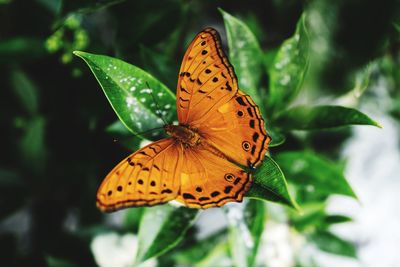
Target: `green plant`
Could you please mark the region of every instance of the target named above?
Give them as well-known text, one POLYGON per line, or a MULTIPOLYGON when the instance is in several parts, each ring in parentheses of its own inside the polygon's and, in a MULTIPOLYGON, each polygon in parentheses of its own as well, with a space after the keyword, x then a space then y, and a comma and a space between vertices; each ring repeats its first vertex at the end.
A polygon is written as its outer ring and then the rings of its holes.
MULTIPOLYGON (((271 219, 265 216, 265 200, 283 204, 290 208, 282 210, 294 228, 323 250, 348 256, 356 256, 352 245, 329 232, 329 225, 349 221, 345 216, 325 214, 324 203, 331 194, 341 194, 356 198, 355 194, 343 176, 342 169, 330 160, 312 151, 294 151, 279 150, 274 148, 284 143, 287 136, 293 137, 292 131, 300 130, 305 131, 326 129, 352 125, 380 125, 356 109, 325 105, 312 106, 296 105, 296 98, 301 90, 309 62, 309 36, 307 30, 307 13, 301 16, 294 34, 282 44, 273 56, 263 57, 266 53, 262 51, 256 37, 245 23, 220 9, 224 19, 229 47, 229 56, 239 79, 240 88, 251 95, 262 111, 267 121, 267 128, 273 139, 271 145, 270 154, 256 171, 253 185, 246 195, 248 199, 243 205, 246 216, 237 222, 228 225, 227 237, 211 236, 207 242, 218 244, 210 251, 205 251, 194 261, 200 265, 202 261, 206 262, 212 253, 230 253, 235 266, 254 266, 261 235, 264 230, 264 222, 271 219), (237 227, 241 222, 249 232, 253 246, 247 247, 243 235, 237 227), (270 78, 269 84, 263 83, 262 79, 267 74, 270 78), (295 197, 296 202, 291 196, 287 184, 295 197), (287 180, 282 172, 286 173, 287 180), (300 204, 299 210, 296 201, 300 204)), ((162 131, 142 134, 145 130, 162 126, 162 122, 155 113, 154 104, 149 94, 142 93, 150 87, 158 97, 159 105, 168 108, 162 111, 168 121, 176 120, 175 97, 172 90, 146 71, 115 58, 78 51, 73 52, 85 61, 96 78, 121 122, 130 131, 128 132, 116 122, 110 129, 122 136, 129 136, 130 132, 138 138, 156 140, 163 135, 162 131), (132 112, 141 116, 131 116, 132 112)), ((175 208, 169 205, 145 209, 139 228, 139 247, 136 263, 142 262, 153 257, 157 257, 175 248, 171 261, 184 262, 189 259, 195 249, 201 251, 205 247, 201 242, 192 244, 189 248, 176 247, 183 239, 185 234, 195 220, 198 211, 184 208, 175 208)), ((128 144, 130 149, 137 148, 137 144, 128 144)))

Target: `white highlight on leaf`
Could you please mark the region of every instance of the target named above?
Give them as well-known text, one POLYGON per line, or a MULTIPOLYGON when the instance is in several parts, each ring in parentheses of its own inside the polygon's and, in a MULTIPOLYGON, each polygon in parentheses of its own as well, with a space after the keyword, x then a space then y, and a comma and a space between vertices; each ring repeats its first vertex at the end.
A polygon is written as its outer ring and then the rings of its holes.
POLYGON ((126 103, 128 108, 129 108, 135 103, 135 99, 133 97, 129 96, 126 98, 126 103))
POLYGON ((288 85, 291 79, 291 77, 287 74, 285 74, 281 79, 280 81, 281 85, 288 85))
POLYGON ((148 88, 143 88, 145 89, 140 90, 140 93, 146 93, 151 94, 152 93, 152 89, 148 88))

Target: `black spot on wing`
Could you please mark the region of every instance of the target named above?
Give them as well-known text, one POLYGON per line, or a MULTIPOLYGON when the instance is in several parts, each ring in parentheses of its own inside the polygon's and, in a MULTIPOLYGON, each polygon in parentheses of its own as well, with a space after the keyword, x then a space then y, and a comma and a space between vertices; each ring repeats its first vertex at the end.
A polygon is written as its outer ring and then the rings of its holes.
POLYGON ((257 141, 259 137, 259 134, 256 132, 255 132, 252 137, 254 142, 258 142, 257 141))
POLYGON ((184 199, 197 199, 191 194, 187 193, 183 193, 182 196, 184 199))
POLYGON ((249 125, 250 127, 254 129, 255 125, 255 121, 254 120, 250 120, 249 125))
POLYGON ((236 97, 236 101, 242 106, 247 106, 243 100, 242 97, 236 97))
POLYGON ((225 195, 226 194, 230 193, 230 191, 231 191, 233 187, 231 186, 226 186, 224 190, 225 195))
POLYGON ((247 110, 251 118, 252 117, 254 116, 252 111, 251 107, 248 107, 247 110))
POLYGON ((173 192, 173 191, 169 189, 165 189, 161 191, 162 194, 167 193, 168 193, 168 194, 173 192))
POLYGON ((215 197, 221 194, 219 193, 221 192, 215 191, 211 193, 211 197, 215 197))

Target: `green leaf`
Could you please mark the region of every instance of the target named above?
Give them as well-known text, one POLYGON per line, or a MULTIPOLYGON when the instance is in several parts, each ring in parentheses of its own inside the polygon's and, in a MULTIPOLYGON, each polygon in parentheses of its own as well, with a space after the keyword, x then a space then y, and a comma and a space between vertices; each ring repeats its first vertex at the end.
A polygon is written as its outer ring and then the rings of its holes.
POLYGON ((254 200, 250 199, 246 206, 244 214, 245 220, 247 226, 250 231, 253 241, 253 246, 249 252, 247 258, 247 262, 249 267, 255 266, 255 262, 257 254, 265 224, 266 216, 266 211, 265 206, 263 201, 254 200))
POLYGON ((297 95, 300 89, 308 66, 309 56, 309 42, 305 22, 305 15, 302 15, 297 25, 296 30, 293 36, 285 41, 281 46, 275 58, 273 65, 269 67, 270 71, 270 105, 276 106, 280 106, 281 104, 286 105, 297 95))
MULTIPOLYGON (((324 158, 320 155, 315 154, 311 152, 296 152, 284 152, 276 155, 276 160, 285 172, 289 182, 297 185, 298 190, 297 195, 311 195, 322 196, 320 195, 328 196, 331 194, 340 194, 356 198, 355 194, 343 175, 342 169, 336 163, 324 158)), ((311 197, 314 201, 316 199, 311 197)))
POLYGON ((298 106, 280 113, 274 123, 283 129, 288 130, 310 130, 330 128, 351 125, 370 125, 380 127, 379 123, 376 122, 363 113, 355 109, 338 106, 316 106, 312 107, 304 106, 298 106))
POLYGON ((280 145, 284 143, 286 139, 285 136, 275 129, 267 127, 267 131, 270 136, 272 140, 271 141, 268 145, 270 147, 275 147, 280 145))
POLYGON ((200 263, 196 264, 196 267, 201 267, 220 266, 233 266, 233 263, 230 261, 228 253, 229 251, 228 244, 225 242, 221 242, 210 250, 208 254, 200 263))
POLYGON ((324 222, 329 225, 343 223, 350 222, 354 220, 350 217, 342 215, 328 215, 324 218, 324 222))
POLYGON ((40 116, 36 116, 29 120, 24 122, 24 133, 21 139, 19 144, 20 154, 20 158, 24 165, 28 167, 32 171, 36 173, 40 173, 44 170, 46 162, 46 158, 45 133, 45 119, 40 116))
POLYGON ((219 244, 221 243, 223 239, 226 235, 226 231, 221 231, 201 240, 197 240, 193 245, 189 247, 185 247, 176 252, 173 256, 177 263, 187 265, 192 265, 201 261, 207 256, 209 252, 219 244))
POLYGON ((125 230, 132 232, 137 233, 141 219, 146 209, 145 207, 135 207, 137 208, 128 209, 125 214, 123 224, 125 230))
POLYGON ((262 234, 264 229, 266 212, 265 211, 265 202, 263 201, 249 199, 245 206, 241 205, 231 205, 224 208, 227 212, 227 216, 229 225, 229 229, 228 242, 231 257, 236 267, 250 267, 254 266, 256 257, 262 234))
POLYGON ((235 267, 248 267, 248 255, 250 251, 254 246, 254 242, 249 230, 247 226, 244 221, 243 215, 243 211, 240 207, 236 206, 226 206, 227 216, 229 225, 228 230, 229 230, 228 241, 230 256, 232 259, 235 267))
POLYGON ((162 254, 174 247, 182 240, 186 232, 195 220, 198 210, 194 209, 190 209, 182 207, 176 208, 170 205, 163 205, 150 208, 147 208, 141 220, 139 228, 139 246, 136 261, 137 263, 142 262, 148 259, 162 254))
MULTIPOLYGON (((135 136, 132 136, 132 134, 124 125, 120 120, 117 120, 106 128, 106 132, 111 135, 114 141, 119 143, 119 144, 128 149, 133 151, 138 149, 140 145, 141 141, 143 141, 143 139, 139 137, 135 136)), ((161 135, 159 139, 163 138, 162 137, 161 135)))
POLYGON ((35 115, 38 111, 38 91, 36 86, 26 74, 20 70, 16 69, 11 74, 11 81, 15 93, 19 99, 23 107, 29 115, 35 115))
POLYGON ((133 133, 141 137, 152 140, 156 140, 164 132, 162 128, 164 124, 161 118, 159 117, 158 112, 169 122, 176 120, 176 115, 175 96, 167 87, 145 71, 135 66, 129 64, 118 59, 106 56, 86 53, 75 50, 74 54, 80 57, 87 63, 103 90, 114 110, 123 124, 133 133), (158 128, 158 130, 150 133, 147 131, 158 128), (161 109, 159 112, 158 107, 161 109))
POLYGON ((325 231, 321 231, 312 235, 309 239, 317 245, 317 247, 323 251, 328 252, 334 254, 345 256, 356 258, 357 256, 356 250, 354 244, 348 241, 344 240, 333 234, 329 232, 325 231))
POLYGON ((302 214, 295 213, 293 212, 289 212, 290 218, 290 224, 298 231, 303 233, 306 232, 311 232, 315 230, 317 226, 319 226, 325 217, 325 203, 311 203, 309 204, 301 205, 302 209, 302 214))
POLYGON ((260 86, 262 71, 263 54, 259 44, 256 38, 247 25, 243 22, 221 9, 219 9, 222 15, 224 20, 229 48, 229 59, 233 66, 238 77, 239 88, 251 95, 252 99, 259 105, 261 104, 257 90, 260 86))
POLYGON ((281 203, 298 210, 298 205, 291 197, 288 190, 287 183, 285 177, 277 163, 273 159, 266 155, 265 158, 261 166, 259 167, 254 175, 254 181, 252 186, 246 194, 247 197, 281 203))

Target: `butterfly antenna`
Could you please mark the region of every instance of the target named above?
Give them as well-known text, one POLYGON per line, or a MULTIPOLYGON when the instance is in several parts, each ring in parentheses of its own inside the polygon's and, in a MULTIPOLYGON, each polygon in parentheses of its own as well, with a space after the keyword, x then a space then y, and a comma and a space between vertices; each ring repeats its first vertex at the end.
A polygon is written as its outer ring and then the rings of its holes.
MULTIPOLYGON (((141 135, 157 130, 165 128, 163 127, 155 127, 157 128, 153 128, 145 131, 133 133, 133 135, 139 137, 144 138, 142 137, 146 138, 147 137, 141 135)), ((122 138, 118 138, 124 140, 126 139, 123 136, 122 138)), ((125 137, 127 138, 131 138, 130 135, 129 137, 125 137)))
POLYGON ((156 106, 157 110, 156 109, 156 114, 159 114, 165 125, 169 125, 168 124, 162 113, 162 112, 158 104, 158 102, 157 102, 153 93, 153 91, 150 86, 148 82, 146 80, 146 84, 150 90, 150 93, 156 106))
POLYGON ((165 128, 162 126, 163 127, 158 127, 150 129, 145 131, 134 133, 134 135, 140 135, 151 132, 157 130, 165 128))

